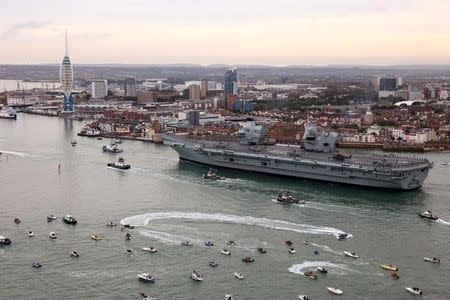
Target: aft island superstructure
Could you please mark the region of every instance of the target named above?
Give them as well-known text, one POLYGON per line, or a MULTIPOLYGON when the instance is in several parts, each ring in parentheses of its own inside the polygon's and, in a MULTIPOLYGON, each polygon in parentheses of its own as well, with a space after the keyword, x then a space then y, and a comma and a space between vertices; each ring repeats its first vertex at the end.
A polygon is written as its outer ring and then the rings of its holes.
POLYGON ((227 143, 192 139, 185 135, 168 135, 164 136, 164 142, 178 152, 180 160, 184 160, 217 167, 222 167, 285 176, 372 187, 405 190, 421 188, 433 163, 425 158, 398 156, 393 154, 341 153, 336 153, 336 144, 338 136, 336 133, 319 133, 315 125, 307 124, 303 140, 303 147, 283 145, 262 145, 265 138, 265 130, 263 126, 258 126, 253 123, 246 123, 238 132, 239 142, 231 142, 227 143))

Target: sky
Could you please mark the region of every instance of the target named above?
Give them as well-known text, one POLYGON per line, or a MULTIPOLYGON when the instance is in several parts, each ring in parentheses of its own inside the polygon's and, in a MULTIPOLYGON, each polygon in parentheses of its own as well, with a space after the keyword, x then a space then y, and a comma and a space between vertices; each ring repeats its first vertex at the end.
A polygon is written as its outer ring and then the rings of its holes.
POLYGON ((26 64, 59 63, 64 55, 64 31, 68 29, 69 41, 69 53, 73 64, 95 64, 112 63, 135 64, 169 64, 184 63, 203 64, 327 65, 337 64, 391 65, 398 64, 450 64, 450 0, 225 0, 84 0, 2 0, 0 12, 0 64, 26 64))

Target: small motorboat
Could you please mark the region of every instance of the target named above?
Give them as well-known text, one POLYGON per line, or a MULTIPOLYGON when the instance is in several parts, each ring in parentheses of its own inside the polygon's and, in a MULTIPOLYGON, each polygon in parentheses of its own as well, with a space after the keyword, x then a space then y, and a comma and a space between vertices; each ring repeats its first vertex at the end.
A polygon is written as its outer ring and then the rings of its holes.
POLYGON ((339 233, 337 238, 339 239, 337 240, 343 240, 348 238, 348 234, 346 233, 339 233))
POLYGON ((222 251, 221 249, 221 254, 226 255, 231 255, 231 252, 229 250, 225 249, 223 249, 222 251))
POLYGON ((435 216, 430 210, 426 210, 426 211, 422 213, 418 213, 418 215, 422 218, 429 220, 433 220, 434 221, 438 219, 438 216, 435 216))
POLYGON ((158 251, 157 249, 151 246, 152 247, 146 247, 142 248, 143 251, 153 253, 157 253, 158 251))
POLYGON ((154 277, 147 273, 142 273, 137 275, 139 281, 141 281, 147 283, 154 283, 154 277))
POLYGON ((105 225, 108 227, 113 227, 117 226, 117 224, 112 222, 110 222, 105 225))
POLYGON ((309 300, 308 296, 306 295, 299 295, 298 298, 298 300, 309 300))
POLYGON ((316 250, 312 253, 314 253, 314 255, 319 255, 320 254, 318 250, 316 250))
POLYGON ((203 281, 204 278, 203 275, 200 274, 194 270, 191 273, 190 278, 194 280, 195 281, 203 281))
POLYGON ((307 241, 304 241, 303 244, 305 245, 309 245, 311 244, 307 241))
POLYGON ((228 245, 236 245, 235 241, 231 240, 229 240, 225 243, 228 245))
POLYGON ((206 246, 214 246, 214 242, 209 240, 207 241, 205 241, 204 244, 206 246))
POLYGON ((14 223, 19 224, 21 223, 21 220, 20 219, 16 217, 15 219, 14 217, 14 223))
POLYGON ((236 298, 231 294, 227 294, 224 296, 224 300, 236 300, 236 298))
POLYGON ((291 191, 287 190, 284 190, 278 194, 276 200, 281 203, 295 204, 299 204, 299 199, 294 197, 291 191))
POLYGON ((424 257, 424 261, 425 261, 433 263, 440 263, 440 259, 435 257, 424 257))
POLYGON ((337 288, 333 287, 327 287, 328 291, 334 294, 338 295, 342 295, 343 293, 343 291, 337 288))
POLYGON ((49 215, 51 216, 47 216, 47 222, 51 222, 57 219, 58 218, 53 215, 49 215))
POLYGON ((209 264, 209 266, 214 268, 217 267, 218 267, 218 263, 214 261, 210 261, 209 264))
POLYGON ((107 166, 110 167, 118 169, 125 170, 130 169, 131 167, 130 165, 125 163, 124 159, 121 157, 120 157, 117 162, 111 163, 107 163, 107 166))
POLYGON ((99 236, 95 234, 94 234, 90 236, 92 240, 99 241, 103 239, 99 236))
POLYGON ((396 280, 400 278, 400 276, 398 272, 392 272, 391 274, 391 278, 392 276, 394 280, 396 280))
POLYGON ((295 254, 296 252, 294 248, 291 248, 287 251, 291 254, 295 254))
POLYGON ((63 217, 63 219, 64 223, 72 225, 76 225, 77 223, 77 219, 76 219, 70 214, 68 214, 63 217))
POLYGON ((395 265, 389 264, 381 264, 380 267, 387 270, 394 271, 398 271, 398 269, 395 265))
POLYGON ((131 238, 131 234, 127 232, 125 236, 125 240, 130 240, 131 238))
POLYGON ((143 300, 154 300, 156 299, 150 296, 147 296, 145 293, 141 292, 138 293, 140 299, 143 300))
POLYGON ((97 140, 103 140, 103 138, 101 137, 97 137, 97 140))
POLYGON ((240 273, 236 272, 234 272, 234 276, 238 279, 245 279, 245 276, 240 273))
POLYGON ((355 252, 344 251, 343 253, 344 255, 355 259, 359 258, 358 254, 357 256, 355 252))
POLYGON ((203 178, 205 179, 212 180, 225 180, 225 177, 217 175, 217 173, 215 169, 210 168, 206 174, 203 174, 203 178))
POLYGON ((126 252, 128 255, 132 255, 133 253, 134 252, 130 249, 127 249, 126 252))
POLYGON ((11 240, 8 238, 1 235, 0 236, 0 245, 9 245, 11 244, 11 240))
POLYGON ((103 152, 115 153, 119 153, 123 152, 123 150, 117 147, 116 143, 112 142, 109 145, 105 146, 102 147, 103 152))
POLYGON ((258 252, 262 254, 266 254, 268 252, 266 250, 260 247, 260 248, 257 249, 258 252))
POLYGON ((288 240, 286 240, 285 243, 285 245, 289 247, 293 246, 293 245, 292 241, 288 240))
POLYGON ((318 278, 318 274, 316 272, 312 271, 306 271, 308 272, 304 272, 304 276, 308 277, 310 279, 316 279, 318 278))
POLYGON ((450 162, 446 162, 444 161, 440 163, 445 166, 449 166, 450 164, 450 162))
POLYGON ((71 141, 71 145, 74 146, 78 145, 77 144, 77 142, 78 141, 75 140, 71 141))
POLYGON ((33 237, 34 235, 33 231, 29 230, 28 233, 28 237, 33 237))
POLYGON ((57 237, 55 232, 50 232, 49 235, 50 239, 57 239, 57 237))
POLYGON ((33 264, 32 262, 32 267, 35 268, 40 268, 43 266, 38 262, 34 262, 33 264))
POLYGON ((79 257, 79 255, 76 251, 72 250, 70 253, 71 256, 74 257, 79 257))
POLYGON ((406 287, 406 290, 411 293, 417 295, 422 295, 422 290, 420 288, 416 287, 406 287))
POLYGON ((189 241, 183 241, 181 244, 184 246, 193 246, 193 243, 189 241))
POLYGON ((252 263, 256 260, 255 259, 249 256, 242 258, 242 262, 248 263, 252 263))
POLYGON ((320 266, 318 268, 317 266, 317 271, 323 274, 327 273, 329 271, 325 268, 320 266))
POLYGON ((124 226, 122 227, 129 229, 134 229, 134 226, 128 224, 124 224, 124 226))

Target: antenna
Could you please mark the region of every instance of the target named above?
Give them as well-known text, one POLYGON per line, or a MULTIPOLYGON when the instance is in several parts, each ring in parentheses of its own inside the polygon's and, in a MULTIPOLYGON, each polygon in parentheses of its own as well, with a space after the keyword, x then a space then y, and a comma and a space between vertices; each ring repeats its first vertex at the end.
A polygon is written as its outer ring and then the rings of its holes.
POLYGON ((67 28, 65 31, 65 56, 68 56, 69 52, 68 54, 68 41, 67 32, 67 28))

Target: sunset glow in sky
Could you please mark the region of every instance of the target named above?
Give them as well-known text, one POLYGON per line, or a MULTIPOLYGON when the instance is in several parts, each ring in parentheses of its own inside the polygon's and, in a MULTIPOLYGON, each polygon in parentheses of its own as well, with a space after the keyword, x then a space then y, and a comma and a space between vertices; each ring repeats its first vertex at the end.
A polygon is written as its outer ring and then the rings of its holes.
POLYGON ((215 64, 266 64, 277 65, 300 64, 316 65, 339 64, 368 64, 377 65, 400 64, 450 64, 450 1, 446 0, 237 0, 220 1, 216 0, 128 0, 124 1, 108 0, 16 0, 2 1, 0 12, 0 64, 59 63, 64 53, 64 29, 69 31, 70 55, 73 63, 116 63, 139 64, 182 63, 215 64))

